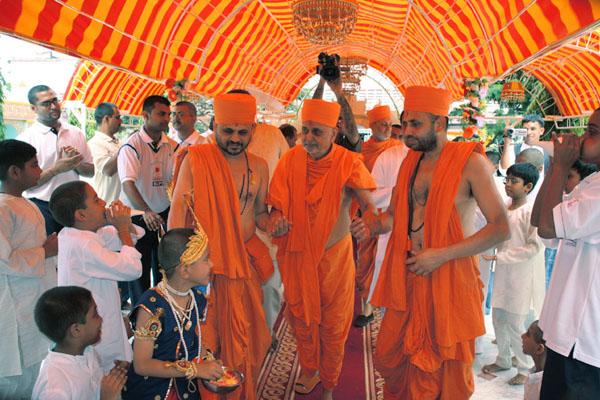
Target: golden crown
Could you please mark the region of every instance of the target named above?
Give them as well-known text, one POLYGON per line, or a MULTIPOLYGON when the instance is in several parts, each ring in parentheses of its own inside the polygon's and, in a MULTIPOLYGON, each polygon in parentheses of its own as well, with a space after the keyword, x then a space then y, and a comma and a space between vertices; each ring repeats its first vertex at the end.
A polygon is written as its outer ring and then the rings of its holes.
POLYGON ((208 248, 208 237, 202 226, 196 217, 191 200, 191 192, 184 195, 184 196, 188 209, 192 215, 194 220, 194 234, 187 243, 186 249, 182 254, 179 261, 183 264, 191 264, 203 257, 208 248))

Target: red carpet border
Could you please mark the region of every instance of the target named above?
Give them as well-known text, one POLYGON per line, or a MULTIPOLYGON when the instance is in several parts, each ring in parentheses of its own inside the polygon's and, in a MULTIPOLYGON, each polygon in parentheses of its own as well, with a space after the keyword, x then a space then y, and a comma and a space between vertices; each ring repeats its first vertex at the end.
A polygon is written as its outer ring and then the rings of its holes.
MULTIPOLYGON (((346 343, 344 361, 338 385, 334 391, 334 398, 342 400, 378 400, 383 399, 383 380, 373 366, 373 354, 381 320, 381 314, 377 311, 375 320, 366 328, 359 328, 351 327, 348 339, 346 343)), ((313 392, 307 395, 299 395, 294 392, 294 384, 300 372, 295 340, 293 336, 291 326, 283 316, 283 310, 275 326, 275 333, 280 345, 276 351, 269 353, 263 365, 258 384, 257 398, 267 400, 316 400, 320 398, 322 386, 318 385, 313 392)), ((355 315, 360 311, 360 301, 355 303, 355 315)))

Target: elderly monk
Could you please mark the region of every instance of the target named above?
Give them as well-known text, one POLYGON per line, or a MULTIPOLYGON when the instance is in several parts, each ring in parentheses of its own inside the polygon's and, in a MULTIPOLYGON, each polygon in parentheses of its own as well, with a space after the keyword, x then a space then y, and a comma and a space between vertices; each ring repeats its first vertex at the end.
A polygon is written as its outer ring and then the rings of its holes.
POLYGON ((353 314, 355 269, 353 264, 352 241, 349 233, 351 197, 356 198, 364 212, 377 213, 370 199, 369 191, 375 188, 375 183, 358 155, 333 143, 336 133, 335 128, 340 108, 338 104, 317 99, 305 100, 302 112, 301 146, 294 147, 282 157, 272 178, 268 201, 272 205, 271 218, 275 242, 278 246, 278 261, 285 290, 284 295, 289 311, 287 315, 297 342, 302 373, 294 389, 300 393, 309 393, 320 380, 323 384, 323 399, 331 399, 333 389, 337 383, 343 359, 344 349, 353 314), (288 233, 289 223, 293 224, 288 233))
MULTIPOLYGON (((381 105, 375 107, 367 112, 368 121, 372 134, 371 138, 363 144, 362 149, 363 160, 369 172, 373 172, 373 166, 380 155, 386 150, 395 146, 404 146, 403 142, 395 139, 391 138, 392 116, 389 106, 385 105, 381 105)), ((369 289, 374 275, 375 263, 375 257, 378 238, 376 236, 368 240, 358 244, 358 258, 356 276, 356 282, 360 297, 363 303, 363 314, 357 316, 354 322, 354 326, 359 327, 364 327, 374 319, 372 307, 370 303, 367 299, 369 293, 369 289)), ((396 171, 390 171, 391 174, 396 171)))
POLYGON ((373 305, 387 307, 378 338, 375 360, 377 369, 385 378, 385 399, 469 399, 474 389, 471 364, 474 358, 474 339, 485 332, 481 307, 483 293, 475 255, 509 238, 509 231, 506 213, 492 179, 492 172, 479 143, 454 143, 447 140, 447 115, 452 95, 446 90, 419 86, 406 88, 404 120, 407 124, 403 140, 410 149, 400 169, 390 205, 387 211, 378 217, 367 216, 353 222, 352 231, 361 241, 373 234, 392 231, 372 300, 373 305), (474 209, 478 204, 488 224, 476 233, 473 228, 474 209))
POLYGON ((252 96, 242 93, 230 93, 217 96, 214 101, 216 143, 191 146, 181 166, 174 189, 169 228, 192 227, 193 216, 189 215, 187 204, 191 203, 198 220, 205 229, 211 243, 210 259, 214 265, 212 285, 202 343, 215 352, 223 361, 224 365, 244 373, 245 381, 241 389, 230 394, 227 398, 255 399, 255 387, 263 360, 271 343, 271 339, 262 306, 261 283, 266 281, 274 271, 268 249, 255 234, 255 227, 266 230, 269 218, 265 201, 269 177, 267 164, 264 160, 247 152, 246 148, 255 129, 256 101, 252 96))

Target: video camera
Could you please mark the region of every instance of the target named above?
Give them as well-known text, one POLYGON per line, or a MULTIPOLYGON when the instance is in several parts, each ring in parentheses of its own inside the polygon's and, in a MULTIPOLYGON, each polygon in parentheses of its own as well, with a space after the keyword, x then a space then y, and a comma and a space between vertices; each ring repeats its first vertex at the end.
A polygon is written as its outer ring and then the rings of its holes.
POLYGON ((340 56, 337 54, 328 55, 327 53, 321 52, 318 57, 318 65, 316 69, 316 73, 322 76, 326 81, 331 82, 337 80, 340 76, 340 69, 339 64, 340 60, 340 56))
POLYGON ((524 128, 508 128, 507 131, 507 135, 514 141, 519 143, 523 142, 526 136, 527 136, 528 130, 524 128))

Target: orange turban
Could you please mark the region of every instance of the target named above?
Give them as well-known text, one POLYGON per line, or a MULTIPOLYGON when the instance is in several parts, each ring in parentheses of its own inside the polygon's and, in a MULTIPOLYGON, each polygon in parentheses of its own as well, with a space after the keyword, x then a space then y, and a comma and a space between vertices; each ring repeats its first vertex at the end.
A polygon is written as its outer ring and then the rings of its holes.
POLYGON ((255 122, 256 114, 256 99, 251 95, 240 93, 228 93, 217 95, 214 100, 214 113, 215 123, 220 124, 252 124, 255 122))
POLYGON ((338 103, 329 102, 318 99, 308 99, 304 101, 302 109, 302 121, 312 121, 332 128, 336 127, 341 107, 338 103))
POLYGON ((444 89, 422 86, 413 86, 406 89, 404 108, 405 111, 427 112, 439 116, 447 116, 449 111, 450 105, 452 101, 452 96, 450 91, 444 89))
POLYGON ((374 122, 387 119, 391 119, 392 114, 391 113, 389 106, 385 105, 381 105, 375 107, 367 112, 368 120, 369 125, 373 124, 374 122))

